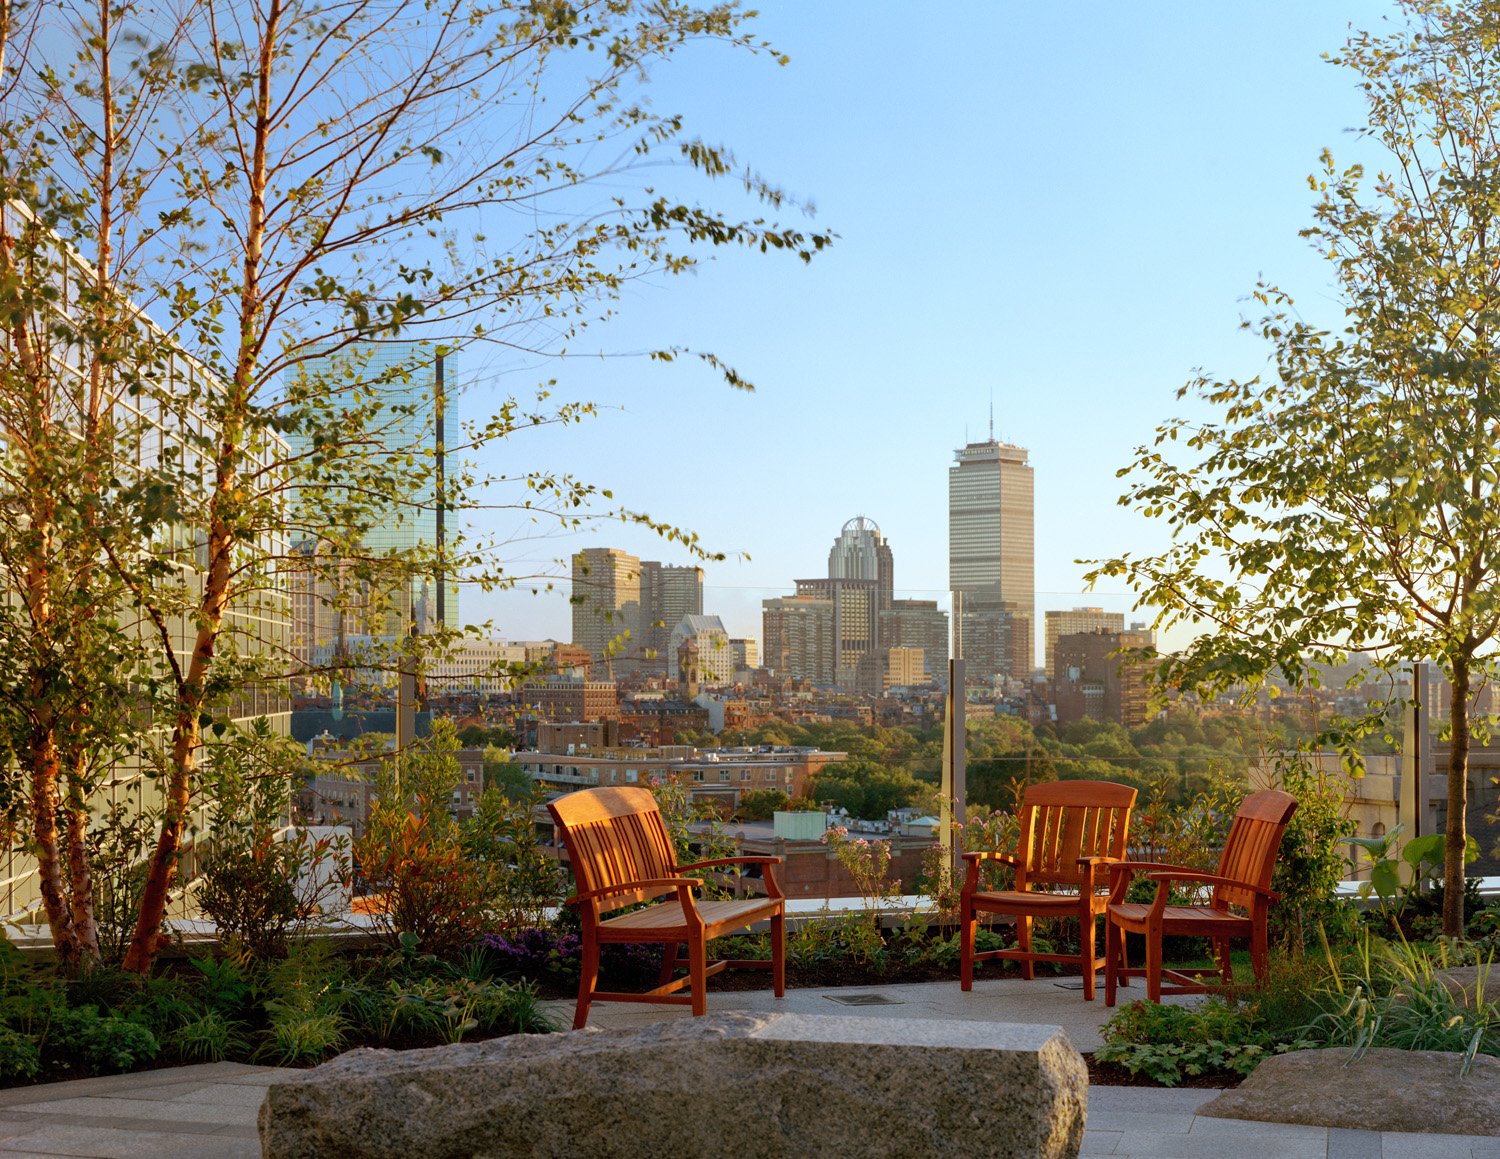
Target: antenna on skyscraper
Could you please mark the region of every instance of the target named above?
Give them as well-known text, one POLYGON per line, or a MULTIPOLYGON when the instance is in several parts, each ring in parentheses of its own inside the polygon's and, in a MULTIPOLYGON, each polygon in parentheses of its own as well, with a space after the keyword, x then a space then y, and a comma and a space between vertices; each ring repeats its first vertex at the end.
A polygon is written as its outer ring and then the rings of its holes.
POLYGON ((994 441, 993 404, 993 389, 991 387, 989 401, 989 440, 994 441))

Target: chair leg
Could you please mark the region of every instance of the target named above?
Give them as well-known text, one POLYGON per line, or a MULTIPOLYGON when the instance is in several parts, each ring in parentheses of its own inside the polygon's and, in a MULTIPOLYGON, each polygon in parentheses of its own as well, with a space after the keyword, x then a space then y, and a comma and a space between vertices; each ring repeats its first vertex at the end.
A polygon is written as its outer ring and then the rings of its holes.
POLYGON ((706 1015, 706 944, 702 938, 696 938, 689 941, 688 946, 691 983, 691 1008, 694 1016, 706 1015))
POLYGON ((599 965, 600 949, 597 939, 586 934, 583 941, 579 990, 573 1029, 580 1030, 586 1025, 592 994, 596 986, 599 965))
POLYGON ((672 980, 677 962, 679 950, 679 943, 670 942, 663 945, 663 962, 658 985, 664 986, 672 980))
POLYGON ((1094 916, 1091 911, 1080 916, 1080 954, 1083 974, 1085 1000, 1091 1002, 1095 1000, 1096 981, 1095 975, 1096 963, 1096 933, 1094 916))
POLYGON ((785 991, 785 921, 784 912, 778 911, 771 919, 770 928, 774 995, 778 998, 784 997, 785 991))
POLYGON ((1230 943, 1228 938, 1214 939, 1214 951, 1222 982, 1227 985, 1233 983, 1233 973, 1230 955, 1230 943))
POLYGON ((961 905, 960 925, 961 945, 961 991, 968 992, 972 990, 974 967, 974 955, 976 931, 976 919, 971 899, 963 898, 961 905))
MULTIPOLYGON (((1018 948, 1021 952, 1029 954, 1032 948, 1032 916, 1026 915, 1017 917, 1017 938, 1018 948)), ((1031 981, 1034 977, 1034 963, 1028 959, 1021 959, 1021 975, 1023 979, 1031 981)))
POLYGON ((1147 929, 1145 940, 1145 966, 1147 985, 1147 996, 1149 1001, 1159 1004, 1162 996, 1162 937, 1159 929, 1155 930, 1147 929))
POLYGON ((1265 984, 1269 963, 1269 946, 1267 925, 1262 921, 1253 925, 1251 941, 1251 955, 1255 981, 1258 986, 1265 984))
POLYGON ((1116 1005, 1117 971, 1124 968, 1123 931, 1106 916, 1105 981, 1105 1003, 1108 1008, 1116 1005))

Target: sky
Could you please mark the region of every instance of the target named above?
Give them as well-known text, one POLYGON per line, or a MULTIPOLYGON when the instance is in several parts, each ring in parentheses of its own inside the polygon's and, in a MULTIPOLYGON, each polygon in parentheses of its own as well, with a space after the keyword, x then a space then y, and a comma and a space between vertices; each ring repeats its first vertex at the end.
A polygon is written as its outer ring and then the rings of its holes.
MULTIPOLYGON (((495 390, 524 390, 540 375, 557 379, 554 398, 596 400, 598 418, 508 441, 484 467, 565 470, 613 491, 615 503, 690 530, 727 561, 705 563, 705 612, 722 616, 731 635, 761 637, 760 600, 791 593, 794 579, 826 574, 828 550, 846 520, 862 514, 878 522, 894 554, 897 597, 947 600, 947 473, 957 446, 986 437, 992 404, 996 438, 1028 448, 1034 469, 1037 609, 1102 606, 1142 618, 1118 581, 1087 593, 1078 561, 1162 548, 1166 529, 1117 504, 1133 449, 1188 406, 1175 392, 1198 371, 1246 378, 1265 369, 1265 345, 1239 328, 1261 276, 1289 289, 1305 314, 1337 318, 1328 267, 1299 236, 1315 200, 1307 182, 1323 147, 1353 157, 1364 106, 1351 74, 1324 61, 1354 26, 1373 27, 1392 5, 1358 0, 1032 4, 995 0, 929 5, 861 0, 764 0, 755 29, 791 58, 786 66, 714 45, 697 46, 655 77, 648 93, 657 110, 682 112, 691 132, 723 145, 816 211, 814 218, 783 210, 783 221, 838 233, 835 246, 808 265, 776 255, 722 252, 691 275, 631 286, 615 320, 588 333, 569 358, 538 367, 475 362, 460 410, 476 418, 495 402, 495 390), (738 393, 695 360, 662 365, 626 354, 673 344, 715 352, 757 385, 738 393)), ((512 516, 491 514, 472 530, 509 541, 496 555, 515 575, 565 574, 565 558, 584 546, 611 546, 670 563, 693 562, 684 548, 618 521, 536 539, 512 516)), ((462 618, 507 639, 570 638, 566 581, 555 591, 463 592, 462 618)), ((712 204, 738 205, 732 185, 699 190, 712 204)))

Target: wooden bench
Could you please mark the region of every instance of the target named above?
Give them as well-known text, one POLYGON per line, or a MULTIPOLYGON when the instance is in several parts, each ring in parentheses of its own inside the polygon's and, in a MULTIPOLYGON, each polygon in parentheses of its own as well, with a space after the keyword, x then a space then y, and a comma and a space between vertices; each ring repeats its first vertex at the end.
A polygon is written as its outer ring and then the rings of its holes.
POLYGON ((653 794, 639 786, 583 790, 560 797, 547 805, 566 847, 578 890, 568 904, 579 906, 582 923, 582 966, 574 1029, 585 1026, 591 1001, 623 1001, 691 1005, 694 1016, 706 1014, 706 978, 731 966, 772 969, 776 997, 784 996, 784 897, 773 871, 780 857, 723 858, 679 866, 653 794), (644 993, 601 992, 596 989, 601 945, 611 943, 659 943, 665 946, 659 986, 644 993), (761 865, 767 897, 701 901, 693 895, 705 883, 682 875, 689 871, 735 865, 761 865), (707 960, 707 941, 765 920, 770 920, 772 947, 771 960, 707 960), (673 980, 681 945, 687 946, 689 974, 673 980), (646 902, 655 903, 612 918, 604 916, 618 909, 646 902))

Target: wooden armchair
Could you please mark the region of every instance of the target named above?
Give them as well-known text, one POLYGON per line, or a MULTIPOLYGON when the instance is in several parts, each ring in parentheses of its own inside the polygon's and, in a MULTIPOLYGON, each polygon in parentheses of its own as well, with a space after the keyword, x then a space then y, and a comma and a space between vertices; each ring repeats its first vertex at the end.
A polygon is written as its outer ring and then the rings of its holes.
POLYGON ((1096 972, 1104 963, 1096 954, 1095 920, 1107 903, 1105 868, 1125 857, 1130 813, 1137 795, 1135 788, 1100 781, 1064 781, 1026 787, 1019 816, 1020 832, 1015 856, 990 852, 964 853, 968 871, 961 895, 961 988, 972 990, 974 962, 994 958, 1020 960, 1023 978, 1032 979, 1035 961, 1077 962, 1082 970, 1086 1000, 1094 1000, 1096 972), (1032 953, 1032 922, 1036 918, 1078 918, 1080 949, 1077 955, 1032 953), (1016 920, 1018 948, 978 953, 973 949, 979 912, 1012 915, 1016 920), (980 863, 988 859, 1014 866, 1014 889, 1002 891, 980 890, 980 863))
POLYGON ((1214 976, 1220 985, 1232 982, 1229 951, 1230 939, 1249 938, 1255 982, 1264 983, 1268 959, 1267 917, 1270 906, 1279 896, 1269 888, 1282 836, 1298 805, 1294 797, 1280 790, 1266 790, 1249 795, 1238 809, 1215 875, 1165 864, 1129 862, 1111 867, 1106 939, 1106 1006, 1115 1005, 1118 980, 1145 975, 1149 1000, 1159 1002, 1163 994, 1205 993, 1209 988, 1201 979, 1214 976), (1168 968, 1163 965, 1162 944, 1165 936, 1205 937, 1212 940, 1218 965, 1214 968, 1168 968), (1138 874, 1157 883, 1156 897, 1151 904, 1125 902, 1129 882, 1138 874), (1207 904, 1169 905, 1173 884, 1212 889, 1207 904), (1126 932, 1145 936, 1145 968, 1128 969, 1125 951, 1126 932), (1174 984, 1164 988, 1164 977, 1174 984))
POLYGON ((566 845, 578 892, 567 904, 579 906, 582 923, 582 966, 574 1029, 585 1026, 591 1001, 624 1001, 691 1005, 694 1016, 706 1013, 706 978, 730 966, 772 968, 775 996, 784 997, 784 897, 774 874, 777 857, 726 858, 679 866, 652 792, 639 786, 583 790, 560 797, 547 805, 566 845), (665 943, 660 985, 642 994, 595 991, 602 943, 652 943, 665 943), (681 875, 688 870, 740 864, 761 865, 768 897, 724 900, 696 900, 693 893, 703 882, 681 875), (707 941, 766 919, 771 923, 772 956, 770 961, 707 961, 707 941), (689 974, 674 981, 678 947, 686 944, 689 974), (654 904, 610 919, 604 915, 624 906, 655 900, 654 904), (690 986, 690 994, 677 993, 690 986))

